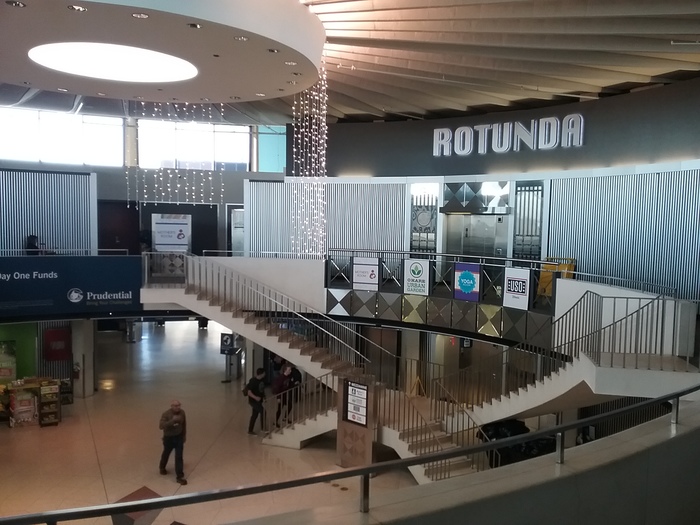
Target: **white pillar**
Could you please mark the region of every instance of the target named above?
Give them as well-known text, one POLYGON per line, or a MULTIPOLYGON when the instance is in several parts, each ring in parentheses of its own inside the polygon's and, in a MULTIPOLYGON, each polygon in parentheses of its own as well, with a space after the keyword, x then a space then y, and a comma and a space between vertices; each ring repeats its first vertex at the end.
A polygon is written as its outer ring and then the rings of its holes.
POLYGON ((94 343, 95 325, 93 320, 78 320, 71 323, 73 362, 78 364, 80 368, 79 377, 74 379, 74 396, 78 398, 84 398, 94 396, 94 385, 95 381, 94 372, 94 343))

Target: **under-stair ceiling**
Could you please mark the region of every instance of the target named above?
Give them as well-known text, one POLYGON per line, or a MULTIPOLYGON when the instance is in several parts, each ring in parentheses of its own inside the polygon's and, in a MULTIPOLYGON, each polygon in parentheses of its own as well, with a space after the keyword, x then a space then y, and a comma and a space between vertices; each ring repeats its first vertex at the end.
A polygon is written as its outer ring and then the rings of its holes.
MULTIPOLYGON (((548 106, 617 95, 700 76, 700 0, 300 0, 321 18, 326 30, 325 61, 328 78, 329 122, 426 119, 548 106)), ((48 109, 114 116, 142 116, 142 102, 41 91, 9 83, 0 83, 0 105, 48 109)), ((240 103, 225 102, 224 120, 242 124, 283 124, 291 121, 294 96, 240 103)), ((241 72, 222 71, 221 83, 241 72)))

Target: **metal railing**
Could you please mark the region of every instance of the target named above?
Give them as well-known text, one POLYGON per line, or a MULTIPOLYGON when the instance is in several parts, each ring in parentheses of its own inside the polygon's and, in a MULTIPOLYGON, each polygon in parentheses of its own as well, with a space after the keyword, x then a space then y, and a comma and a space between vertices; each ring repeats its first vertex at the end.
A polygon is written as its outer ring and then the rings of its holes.
POLYGON ((0 249, 0 257, 17 257, 22 256, 35 257, 52 256, 50 257, 61 256, 90 256, 129 255, 129 249, 108 249, 86 248, 72 248, 68 249, 52 248, 42 248, 37 249, 36 253, 28 254, 26 249, 0 249))
POLYGON ((81 508, 67 509, 5 517, 0 517, 0 525, 57 525, 59 522, 119 515, 128 513, 162 509, 223 500, 250 495, 259 494, 351 478, 360 478, 360 491, 359 512, 368 512, 370 505, 370 481, 372 475, 431 462, 447 461, 468 454, 480 454, 501 448, 510 447, 545 437, 556 436, 557 448, 555 454, 555 460, 559 465, 565 462, 565 453, 563 435, 567 431, 588 426, 670 401, 673 405, 670 422, 674 430, 680 419, 680 398, 700 390, 700 384, 685 389, 603 414, 597 415, 533 432, 488 442, 468 447, 445 450, 418 457, 394 460, 375 464, 368 466, 351 468, 338 471, 319 473, 311 476, 264 485, 258 485, 240 488, 211 490, 132 502, 117 503, 81 508))
POLYGON ((327 284, 340 287, 349 285, 352 280, 351 270, 353 257, 370 257, 380 259, 382 273, 380 285, 393 285, 400 287, 403 282, 403 260, 408 259, 429 259, 433 275, 433 283, 437 286, 444 286, 449 292, 451 288, 454 263, 475 263, 490 269, 491 274, 484 275, 484 280, 491 283, 494 293, 502 283, 503 277, 497 269, 510 267, 532 269, 535 281, 535 296, 545 302, 552 287, 539 286, 542 274, 549 274, 546 283, 559 274, 565 273, 566 277, 582 281, 621 287, 669 297, 677 297, 677 289, 673 287, 630 279, 605 276, 581 272, 571 269, 564 271, 557 269, 553 261, 547 261, 490 256, 479 256, 426 252, 409 252, 389 250, 361 250, 345 248, 332 248, 327 251, 327 284))

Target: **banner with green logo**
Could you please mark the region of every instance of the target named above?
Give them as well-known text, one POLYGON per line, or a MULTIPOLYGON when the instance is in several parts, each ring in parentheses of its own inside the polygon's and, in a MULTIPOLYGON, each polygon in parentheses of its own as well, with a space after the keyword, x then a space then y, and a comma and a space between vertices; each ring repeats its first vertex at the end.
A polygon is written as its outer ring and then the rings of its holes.
POLYGON ((430 261, 425 259, 406 259, 404 262, 404 269, 403 290, 404 294, 419 295, 427 296, 429 292, 430 261))

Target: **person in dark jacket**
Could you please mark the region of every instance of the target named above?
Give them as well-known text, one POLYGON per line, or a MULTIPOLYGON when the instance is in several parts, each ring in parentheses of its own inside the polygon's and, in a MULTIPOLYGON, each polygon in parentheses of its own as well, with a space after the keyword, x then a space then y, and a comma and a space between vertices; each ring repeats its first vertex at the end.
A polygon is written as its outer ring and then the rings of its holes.
POLYGON ((277 407, 275 421, 275 425, 279 427, 279 420, 283 409, 286 408, 286 416, 289 423, 291 419, 291 412, 293 404, 293 394, 292 390, 294 386, 292 374, 292 366, 287 363, 282 366, 281 374, 277 377, 275 379, 272 386, 273 394, 277 395, 277 407))
POLYGON ((166 466, 168 462, 171 452, 175 450, 175 463, 176 481, 182 485, 186 485, 187 481, 184 476, 183 463, 183 454, 184 444, 186 440, 186 417, 179 401, 173 399, 170 409, 165 411, 161 416, 160 420, 159 427, 163 432, 163 450, 159 464, 160 474, 165 475, 167 474, 166 466))
POLYGON ((265 386, 264 380, 265 374, 265 368, 258 368, 256 371, 256 375, 250 379, 246 387, 248 399, 248 401, 252 409, 252 412, 248 428, 248 434, 255 435, 254 426, 259 415, 261 419, 261 431, 265 431, 264 412, 265 386))

